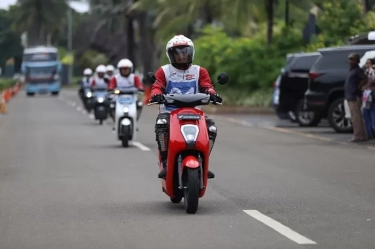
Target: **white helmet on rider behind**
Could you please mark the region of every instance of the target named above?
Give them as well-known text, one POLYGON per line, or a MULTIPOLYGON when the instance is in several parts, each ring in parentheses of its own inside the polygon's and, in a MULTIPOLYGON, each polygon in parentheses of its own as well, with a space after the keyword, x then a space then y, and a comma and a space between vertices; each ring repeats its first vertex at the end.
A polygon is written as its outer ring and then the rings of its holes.
POLYGON ((97 73, 106 73, 107 69, 106 71, 106 66, 104 65, 99 65, 98 67, 97 65, 96 72, 97 73))
POLYGON ((127 59, 123 59, 118 62, 117 67, 119 71, 120 74, 125 77, 128 77, 131 73, 133 69, 133 64, 131 60, 127 59), (121 68, 128 68, 129 70, 129 72, 127 74, 123 74, 121 70, 121 68))
POLYGON ((118 69, 123 68, 128 68, 132 69, 133 67, 133 63, 128 59, 123 59, 119 61, 117 67, 118 69))
POLYGON ((191 39, 188 38, 183 35, 176 35, 167 43, 166 48, 166 54, 171 64, 191 64, 194 58, 195 51, 194 46, 194 44, 191 39), (178 60, 186 60, 183 62, 178 60), (177 54, 177 59, 176 57, 177 54))
POLYGON ((107 65, 106 67, 106 71, 113 71, 114 72, 115 71, 115 67, 112 65, 107 65))
POLYGON ((93 73, 93 72, 90 68, 87 68, 83 71, 83 75, 92 75, 93 73))

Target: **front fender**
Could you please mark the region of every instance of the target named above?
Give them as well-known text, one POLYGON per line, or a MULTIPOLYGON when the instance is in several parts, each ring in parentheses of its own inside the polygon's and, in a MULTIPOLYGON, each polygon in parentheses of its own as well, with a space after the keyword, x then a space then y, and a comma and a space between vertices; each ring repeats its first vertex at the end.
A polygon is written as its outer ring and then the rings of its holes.
POLYGON ((186 167, 194 169, 197 168, 199 168, 200 164, 197 158, 193 156, 187 156, 183 159, 182 163, 182 167, 186 167))
POLYGON ((121 125, 126 126, 127 126, 131 125, 131 121, 127 118, 125 118, 121 120, 121 125))

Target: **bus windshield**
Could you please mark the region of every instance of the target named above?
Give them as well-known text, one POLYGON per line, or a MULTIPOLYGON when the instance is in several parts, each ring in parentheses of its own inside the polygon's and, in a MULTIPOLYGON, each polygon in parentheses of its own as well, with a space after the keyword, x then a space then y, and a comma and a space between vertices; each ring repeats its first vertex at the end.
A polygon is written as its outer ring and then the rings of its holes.
POLYGON ((24 62, 37 62, 52 61, 56 61, 57 59, 57 53, 32 53, 30 54, 24 54, 23 59, 24 62))
POLYGON ((55 66, 49 66, 47 67, 26 67, 26 75, 27 81, 32 81, 39 80, 37 81, 44 80, 50 80, 54 77, 57 72, 57 67, 55 66))

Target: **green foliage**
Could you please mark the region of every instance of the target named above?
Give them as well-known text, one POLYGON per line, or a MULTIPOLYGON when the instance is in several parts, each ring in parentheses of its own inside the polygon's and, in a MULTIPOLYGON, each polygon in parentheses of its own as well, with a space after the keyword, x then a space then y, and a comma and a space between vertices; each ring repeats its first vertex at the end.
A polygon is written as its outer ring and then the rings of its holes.
POLYGON ((15 80, 11 78, 0 78, 0 91, 4 90, 13 86, 16 84, 15 80))
MULTIPOLYGON (((211 26, 207 26, 203 31, 203 35, 195 41, 196 54, 194 63, 207 68, 213 78, 221 72, 227 72, 231 77, 230 87, 239 89, 247 94, 250 92, 260 89, 270 88, 279 73, 281 68, 285 62, 285 54, 292 51, 297 52, 303 48, 303 44, 300 33, 295 30, 290 30, 287 32, 282 26, 279 30, 275 29, 274 45, 267 47, 264 35, 259 35, 252 38, 231 38, 220 28, 215 28, 211 26)), ((223 88, 218 85, 218 89, 223 88)))
POLYGON ((107 55, 98 52, 94 50, 87 50, 80 59, 78 63, 79 67, 83 70, 85 68, 90 68, 94 70, 98 65, 103 64, 105 65, 108 64, 109 60, 106 56, 107 55))
POLYGON ((343 45, 344 39, 356 34, 363 32, 367 30, 366 22, 366 18, 363 14, 363 9, 360 1, 354 0, 343 0, 339 1, 327 1, 323 3, 323 8, 324 10, 319 17, 317 23, 319 27, 322 31, 318 40, 322 45, 326 46, 343 45))
POLYGON ((224 103, 227 105, 249 106, 260 107, 267 107, 271 105, 272 100, 272 96, 273 90, 270 88, 260 89, 253 92, 242 91, 242 90, 237 88, 233 88, 229 86, 225 90, 224 88, 219 90, 219 91, 223 98, 224 103))
POLYGON ((8 12, 4 10, 0 10, 0 63, 0 67, 4 68, 6 62, 9 58, 14 57, 21 56, 22 54, 23 49, 21 45, 20 36, 20 34, 16 32, 11 29, 10 28, 12 21, 11 17, 8 12))
POLYGON ((62 47, 58 47, 58 51, 60 59, 60 60, 69 54, 68 53, 68 52, 66 48, 62 47))

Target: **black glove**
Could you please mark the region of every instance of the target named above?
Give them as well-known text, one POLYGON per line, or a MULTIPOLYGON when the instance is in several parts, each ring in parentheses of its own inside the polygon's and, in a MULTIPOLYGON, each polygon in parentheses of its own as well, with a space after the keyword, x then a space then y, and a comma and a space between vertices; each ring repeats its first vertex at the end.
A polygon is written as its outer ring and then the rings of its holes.
POLYGON ((156 94, 152 96, 149 102, 152 103, 156 102, 157 103, 162 103, 164 99, 162 94, 156 94))
POLYGON ((218 103, 222 103, 222 97, 220 95, 216 94, 214 94, 210 93, 210 102, 211 100, 214 104, 218 103))

